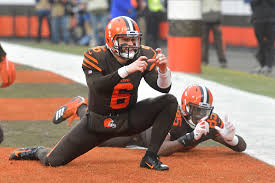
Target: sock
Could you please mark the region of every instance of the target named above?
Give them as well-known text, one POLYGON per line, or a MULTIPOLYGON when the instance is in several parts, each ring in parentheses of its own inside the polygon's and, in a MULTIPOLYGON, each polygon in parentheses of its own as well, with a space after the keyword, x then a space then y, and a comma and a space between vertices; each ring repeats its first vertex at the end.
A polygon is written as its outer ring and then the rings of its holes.
POLYGON ((80 118, 81 120, 83 118, 87 110, 87 105, 85 104, 83 104, 79 106, 76 113, 77 113, 77 114, 80 118))

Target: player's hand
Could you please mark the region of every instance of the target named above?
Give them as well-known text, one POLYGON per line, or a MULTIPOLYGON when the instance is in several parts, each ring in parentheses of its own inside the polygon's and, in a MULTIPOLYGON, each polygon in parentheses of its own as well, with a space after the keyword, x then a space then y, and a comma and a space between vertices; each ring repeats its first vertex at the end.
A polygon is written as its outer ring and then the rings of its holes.
POLYGON ((148 63, 146 61, 149 59, 145 56, 140 56, 138 59, 129 65, 127 66, 127 70, 128 74, 131 74, 137 71, 144 72, 146 70, 148 63))
POLYGON ((209 117, 207 116, 206 116, 202 118, 198 123, 195 128, 193 132, 194 132, 194 138, 195 140, 199 140, 202 136, 203 135, 207 135, 208 132, 209 134, 209 125, 207 121, 205 120, 209 117))
POLYGON ((229 115, 225 115, 224 122, 224 126, 221 130, 221 128, 217 126, 215 126, 215 128, 218 132, 223 138, 226 141, 232 141, 235 135, 235 127, 232 122, 229 121, 228 116, 229 115))
POLYGON ((148 62, 155 63, 158 68, 159 68, 159 72, 162 73, 166 73, 168 64, 168 61, 165 55, 163 53, 162 55, 162 50, 159 48, 157 48, 156 51, 158 53, 155 59, 148 59, 148 62))

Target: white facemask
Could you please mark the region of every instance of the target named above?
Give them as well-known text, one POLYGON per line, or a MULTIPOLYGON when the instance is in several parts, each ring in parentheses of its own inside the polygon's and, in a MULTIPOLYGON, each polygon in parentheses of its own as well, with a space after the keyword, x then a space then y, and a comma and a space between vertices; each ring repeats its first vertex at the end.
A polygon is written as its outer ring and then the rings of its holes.
POLYGON ((130 51, 129 54, 124 52, 119 54, 121 55, 120 56, 124 58, 130 59, 134 58, 135 54, 135 51, 130 51))

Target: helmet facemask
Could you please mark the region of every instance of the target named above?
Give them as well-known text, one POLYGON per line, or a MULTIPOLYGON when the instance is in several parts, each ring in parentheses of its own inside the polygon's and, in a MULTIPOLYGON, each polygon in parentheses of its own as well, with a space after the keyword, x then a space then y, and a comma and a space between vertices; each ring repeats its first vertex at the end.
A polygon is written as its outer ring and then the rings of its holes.
POLYGON ((112 50, 115 54, 123 58, 130 59, 134 58, 134 56, 138 53, 139 53, 141 46, 141 40, 142 34, 137 32, 138 31, 128 31, 127 34, 117 34, 112 41, 113 41, 114 46, 112 50), (121 43, 121 38, 126 38, 135 40, 133 44, 134 45, 129 45, 126 43, 121 43))
POLYGON ((212 112, 214 107, 210 106, 210 104, 201 102, 198 106, 198 104, 190 103, 187 105, 186 106, 186 111, 190 117, 190 120, 188 120, 190 127, 195 128, 195 127, 198 123, 203 117, 208 116, 208 118, 209 118, 212 112))

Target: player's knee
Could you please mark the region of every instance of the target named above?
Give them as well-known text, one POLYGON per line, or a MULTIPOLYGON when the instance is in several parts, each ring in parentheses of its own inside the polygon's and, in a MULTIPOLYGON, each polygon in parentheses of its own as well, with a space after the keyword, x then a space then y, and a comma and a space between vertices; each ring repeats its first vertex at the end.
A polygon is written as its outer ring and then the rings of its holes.
POLYGON ((54 167, 66 165, 64 164, 67 164, 64 160, 60 159, 56 159, 48 158, 47 159, 45 163, 46 165, 54 167))
POLYGON ((165 106, 167 110, 166 111, 171 115, 169 116, 173 116, 173 118, 175 117, 178 106, 178 102, 176 97, 174 95, 170 94, 166 94, 165 96, 167 101, 167 105, 165 106))
POLYGON ((178 106, 177 98, 173 95, 171 94, 167 94, 166 93, 165 98, 167 102, 168 103, 175 106, 178 106))
POLYGON ((49 166, 55 167, 64 165, 68 163, 68 162, 65 161, 64 157, 60 156, 58 156, 51 154, 52 153, 48 151, 48 154, 46 151, 42 153, 44 153, 43 155, 41 152, 41 157, 39 157, 40 160, 44 165, 49 166))

